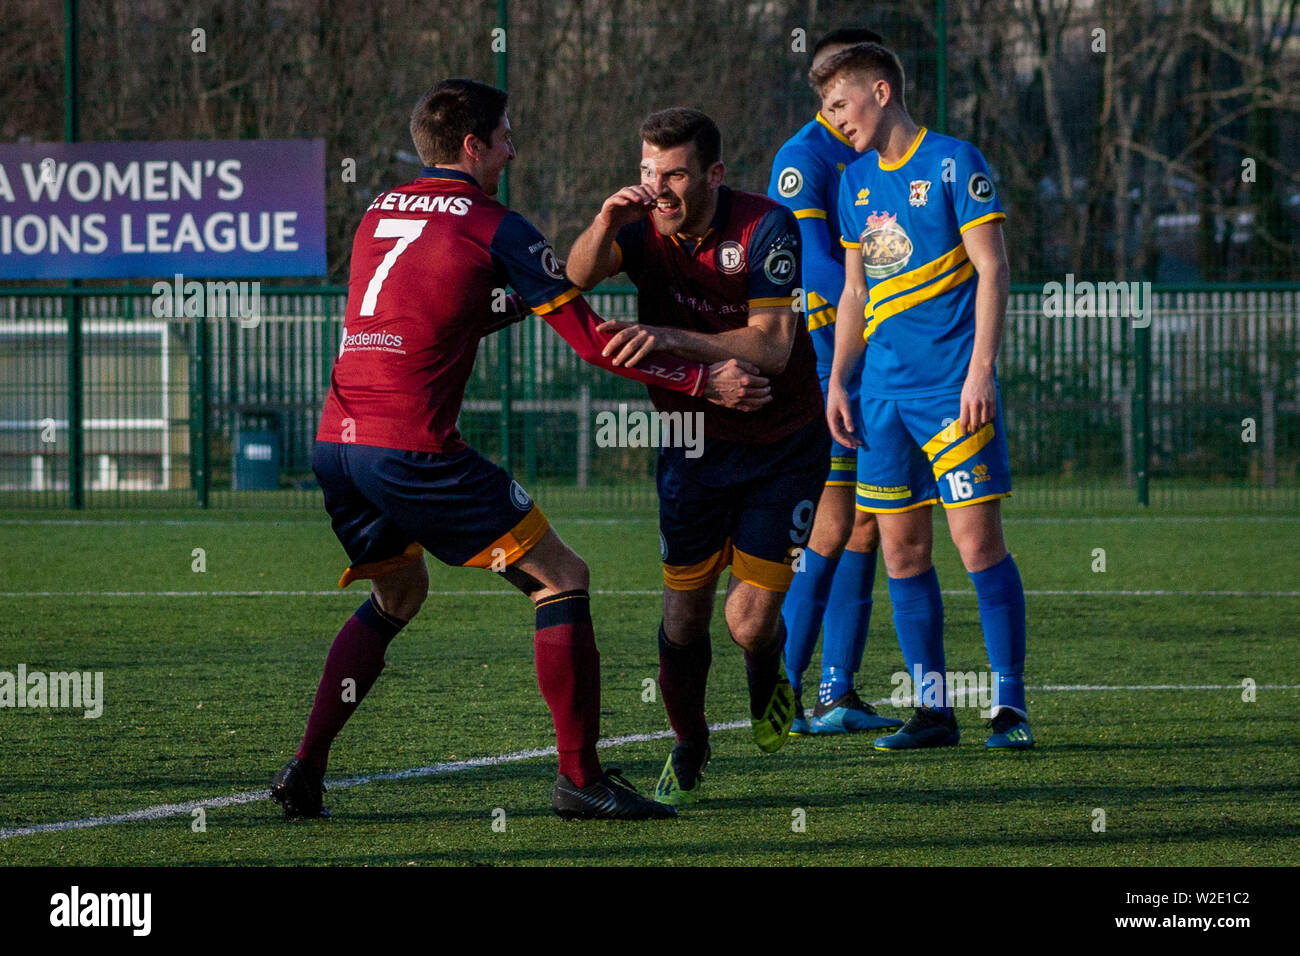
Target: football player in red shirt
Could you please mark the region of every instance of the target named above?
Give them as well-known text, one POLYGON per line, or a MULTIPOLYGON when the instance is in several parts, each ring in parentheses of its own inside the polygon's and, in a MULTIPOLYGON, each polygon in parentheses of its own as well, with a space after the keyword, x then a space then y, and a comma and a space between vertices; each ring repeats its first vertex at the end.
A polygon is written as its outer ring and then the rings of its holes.
POLYGON ((735 355, 771 378, 771 403, 750 414, 711 406, 695 397, 650 384, 651 399, 660 411, 700 412, 704 423, 704 449, 694 457, 681 448, 662 447, 657 462, 665 605, 659 633, 660 689, 677 739, 656 787, 656 799, 675 806, 698 800, 701 773, 710 756, 703 695, 711 659, 709 628, 716 580, 729 563, 732 569, 724 613, 732 639, 745 651, 753 734, 760 749, 772 753, 784 744, 794 715, 794 698, 781 661, 784 633, 780 611, 828 472, 830 445, 810 335, 794 308, 799 282, 799 230, 792 211, 764 196, 725 187, 720 134, 712 119, 697 110, 674 108, 652 114, 642 125, 641 181, 610 196, 568 256, 568 275, 584 289, 623 270, 637 286, 640 323, 608 322, 600 328, 617 333, 604 350, 618 362, 649 349, 661 349, 707 363, 735 355))
POLYGON ((564 544, 518 481, 463 443, 455 425, 481 336, 531 311, 543 317, 585 360, 628 377, 741 409, 756 409, 770 400, 766 380, 735 360, 705 364, 646 349, 617 366, 600 353, 610 336, 595 331, 601 322, 568 279, 548 242, 525 219, 493 200, 502 170, 514 157, 504 91, 471 80, 453 79, 436 85, 412 113, 411 134, 425 166, 420 179, 376 197, 362 219, 353 244, 345 328, 317 438, 313 463, 336 534, 352 561, 338 585, 372 579, 372 594, 343 627, 331 647, 300 748, 274 779, 271 794, 290 818, 327 816, 320 801, 330 745, 382 671, 386 646, 419 610, 429 590, 423 550, 449 565, 491 568, 530 597, 536 608, 535 656, 539 684, 555 723, 560 764, 552 805, 565 818, 645 819, 671 816, 673 811, 639 794, 614 770, 603 770, 597 757, 600 694, 599 661, 590 615, 587 564, 564 544), (516 289, 506 313, 492 310, 510 284, 516 289))

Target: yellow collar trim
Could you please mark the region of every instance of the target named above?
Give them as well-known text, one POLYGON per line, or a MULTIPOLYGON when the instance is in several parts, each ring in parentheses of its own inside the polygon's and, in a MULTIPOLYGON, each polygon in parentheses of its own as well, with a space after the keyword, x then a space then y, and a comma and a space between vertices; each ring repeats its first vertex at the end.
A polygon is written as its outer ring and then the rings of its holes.
POLYGON ((921 127, 915 139, 901 159, 894 163, 887 163, 878 157, 878 165, 881 170, 890 171, 897 170, 906 164, 912 157, 920 145, 928 131, 926 127, 921 127))
POLYGON ((824 126, 833 136, 846 145, 852 147, 853 143, 827 120, 819 110, 815 118, 817 122, 824 126))

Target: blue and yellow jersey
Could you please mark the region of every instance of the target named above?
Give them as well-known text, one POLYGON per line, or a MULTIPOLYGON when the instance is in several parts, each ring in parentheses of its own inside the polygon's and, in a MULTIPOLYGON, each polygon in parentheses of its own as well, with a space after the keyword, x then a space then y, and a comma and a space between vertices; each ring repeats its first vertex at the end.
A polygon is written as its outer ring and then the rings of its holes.
POLYGON ((840 241, 837 199, 841 173, 860 156, 845 137, 827 122, 819 111, 814 120, 806 124, 779 149, 774 159, 768 196, 791 210, 798 221, 801 237, 802 274, 808 328, 815 348, 819 375, 829 373, 833 359, 835 311, 844 283, 844 256, 840 241))
POLYGON ((861 249, 869 296, 864 337, 867 343, 861 388, 864 395, 883 398, 937 395, 963 386, 974 343, 976 274, 963 246, 962 233, 976 225, 1006 219, 985 159, 971 143, 921 129, 912 146, 896 164, 883 164, 873 152, 850 166, 841 179, 838 203, 842 245, 861 249))

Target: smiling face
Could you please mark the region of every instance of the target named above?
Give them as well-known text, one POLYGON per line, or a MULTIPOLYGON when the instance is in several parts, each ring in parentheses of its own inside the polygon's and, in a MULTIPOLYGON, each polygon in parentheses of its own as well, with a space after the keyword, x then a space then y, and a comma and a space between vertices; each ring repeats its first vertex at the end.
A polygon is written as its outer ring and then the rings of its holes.
POLYGON ((852 144, 857 152, 864 153, 879 146, 876 141, 883 127, 886 107, 892 98, 888 83, 881 79, 874 80, 854 74, 841 73, 824 88, 822 95, 822 112, 852 144))
POLYGON ((687 236, 700 236, 708 227, 715 210, 717 189, 721 184, 724 168, 721 162, 714 163, 707 171, 701 167, 695 145, 691 142, 664 149, 643 140, 641 167, 641 183, 653 192, 658 201, 651 211, 654 224, 660 234, 668 236, 680 233, 687 236))
POLYGON ((473 157, 475 168, 475 176, 485 193, 490 196, 497 193, 501 176, 507 164, 515 158, 516 154, 511 137, 511 128, 507 115, 503 113, 491 136, 491 141, 485 144, 474 136, 473 140, 477 150, 477 155, 473 157))

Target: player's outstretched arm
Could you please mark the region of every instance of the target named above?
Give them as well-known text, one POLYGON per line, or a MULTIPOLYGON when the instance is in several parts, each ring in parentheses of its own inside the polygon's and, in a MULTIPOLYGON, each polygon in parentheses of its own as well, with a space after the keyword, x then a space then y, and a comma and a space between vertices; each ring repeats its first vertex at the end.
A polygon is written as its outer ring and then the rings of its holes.
POLYGON ((863 444, 855 430, 853 414, 846 385, 864 350, 865 311, 868 295, 860 248, 845 247, 845 280, 837 308, 834 355, 832 370, 828 385, 827 404, 828 425, 835 440, 849 448, 863 444))
POLYGON ((510 326, 518 323, 532 313, 525 300, 515 291, 504 297, 503 307, 500 312, 493 311, 490 318, 478 328, 480 337, 486 337, 510 326))
POLYGON ((616 365, 603 353, 609 338, 598 330, 603 319, 593 311, 566 274, 566 263, 560 263, 549 244, 532 225, 516 213, 507 213, 498 226, 491 248, 495 264, 536 314, 540 315, 586 362, 647 385, 653 385, 705 398, 728 407, 750 411, 771 400, 769 382, 757 374, 759 369, 733 361, 703 364, 649 348, 630 360, 616 365))
POLYGON ((629 361, 616 365, 606 353, 608 337, 600 331, 603 322, 580 295, 541 316, 587 363, 639 382, 706 398, 726 407, 752 411, 771 400, 769 380, 759 374, 760 369, 729 357, 712 363, 692 361, 667 352, 647 350, 629 361))
POLYGON ((968 432, 976 431, 995 418, 997 401, 994 367, 1002 336, 1009 293, 1010 277, 1001 222, 993 221, 971 227, 962 234, 963 244, 977 275, 975 302, 975 333, 971 361, 961 395, 959 425, 968 432))
POLYGON ((655 197, 649 188, 639 184, 622 188, 606 200, 592 223, 577 239, 567 258, 566 271, 569 280, 586 292, 620 269, 620 257, 615 247, 615 237, 622 227, 643 219, 655 203, 655 197))
POLYGON ((622 322, 605 324, 601 330, 615 334, 604 351, 623 365, 625 358, 659 347, 685 358, 711 363, 732 358, 755 365, 763 375, 781 374, 787 365, 803 318, 792 309, 800 290, 799 231, 796 219, 789 209, 775 204, 764 213, 753 232, 745 251, 748 262, 747 288, 748 320, 744 327, 713 333, 622 322))
POLYGON ((751 364, 765 375, 778 374, 783 371, 791 353, 799 320, 791 308, 785 307, 751 310, 746 327, 715 333, 707 333, 618 321, 606 321, 598 330, 614 334, 603 350, 618 365, 653 350, 661 349, 683 358, 704 362, 717 362, 732 358, 751 364))

